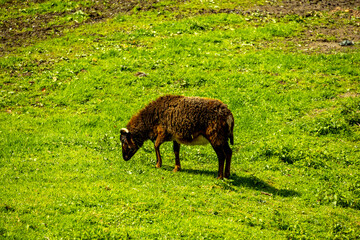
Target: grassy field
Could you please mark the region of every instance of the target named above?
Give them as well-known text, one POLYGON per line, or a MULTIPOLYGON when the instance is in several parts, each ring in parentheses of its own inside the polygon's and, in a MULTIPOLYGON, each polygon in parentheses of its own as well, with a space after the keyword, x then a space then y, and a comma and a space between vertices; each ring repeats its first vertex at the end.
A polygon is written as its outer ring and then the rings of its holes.
POLYGON ((182 1, 166 0, 157 2, 131 1, 131 9, 105 15, 113 5, 102 5, 106 11, 95 10, 96 1, 1 1, 1 26, 26 19, 42 19, 38 34, 27 26, 8 30, 10 35, 25 37, 1 42, 0 77, 0 238, 13 239, 284 239, 360 239, 360 58, 359 39, 354 39, 354 46, 340 47, 341 37, 317 31, 324 28, 335 30, 347 28, 359 33, 360 17, 351 14, 360 8, 313 12, 306 15, 292 14, 273 15, 256 10, 256 5, 276 4, 276 1, 235 0, 228 1, 196 0, 182 1), (234 113, 235 121, 232 172, 230 179, 217 180, 217 157, 210 146, 181 147, 182 171, 173 174, 174 160, 171 143, 162 144, 164 167, 155 169, 156 156, 151 142, 147 142, 129 162, 122 160, 119 133, 133 115, 150 101, 164 94, 178 94, 222 99, 234 113), (48 29, 47 35, 41 35, 41 29, 48 29), (95 21, 93 16, 103 16, 95 21))

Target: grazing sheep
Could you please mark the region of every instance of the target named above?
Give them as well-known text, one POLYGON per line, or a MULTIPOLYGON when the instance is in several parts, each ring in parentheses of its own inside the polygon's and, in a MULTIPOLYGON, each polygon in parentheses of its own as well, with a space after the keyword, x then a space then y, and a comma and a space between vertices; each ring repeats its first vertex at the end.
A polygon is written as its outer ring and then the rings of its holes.
POLYGON ((234 119, 232 114, 225 104, 218 100, 198 97, 189 97, 169 95, 165 95, 151 102, 131 118, 126 127, 121 129, 121 135, 122 151, 124 160, 129 160, 143 144, 148 139, 154 142, 157 160, 156 167, 160 168, 162 164, 159 148, 161 144, 167 141, 173 141, 173 148, 175 155, 175 165, 174 172, 181 169, 179 156, 180 144, 191 145, 201 145, 209 143, 211 144, 217 155, 219 163, 218 176, 219 179, 230 177, 230 168, 232 152, 227 140, 230 139, 230 143, 233 144, 233 135, 234 119), (224 172, 224 163, 226 160, 225 175, 224 172))

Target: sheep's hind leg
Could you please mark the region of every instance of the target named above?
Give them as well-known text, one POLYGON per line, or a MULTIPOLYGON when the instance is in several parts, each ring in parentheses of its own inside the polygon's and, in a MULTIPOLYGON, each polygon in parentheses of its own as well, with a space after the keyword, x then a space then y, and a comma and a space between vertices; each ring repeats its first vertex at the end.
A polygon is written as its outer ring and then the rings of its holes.
POLYGON ((223 146, 213 146, 213 148, 215 151, 217 155, 219 164, 218 173, 218 179, 223 179, 224 175, 224 165, 226 156, 225 152, 223 148, 223 146))
POLYGON ((175 169, 174 167, 173 172, 176 172, 180 170, 181 168, 179 154, 180 148, 180 144, 178 142, 174 141, 173 142, 173 149, 175 156, 175 169))
POLYGON ((230 148, 228 143, 226 141, 226 144, 224 146, 224 151, 226 155, 226 159, 225 174, 225 178, 229 178, 230 176, 230 170, 231 164, 232 152, 231 148, 230 148))

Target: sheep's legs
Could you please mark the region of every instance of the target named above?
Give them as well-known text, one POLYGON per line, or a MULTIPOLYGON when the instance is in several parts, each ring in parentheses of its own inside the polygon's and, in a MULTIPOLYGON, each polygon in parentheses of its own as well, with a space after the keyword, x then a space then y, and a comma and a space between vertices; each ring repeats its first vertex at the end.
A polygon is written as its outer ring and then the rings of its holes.
POLYGON ((218 179, 223 179, 224 175, 223 176, 224 170, 225 156, 226 158, 224 150, 222 146, 213 146, 214 149, 217 155, 219 164, 218 173, 218 179))
POLYGON ((217 155, 219 163, 218 178, 219 179, 228 178, 230 175, 230 169, 231 163, 232 151, 227 142, 224 145, 220 146, 213 146, 214 149, 217 155), (224 166, 226 160, 225 173, 224 175, 224 166))
POLYGON ((156 156, 157 160, 156 167, 159 168, 162 166, 162 161, 159 148, 160 148, 160 145, 164 142, 164 138, 160 135, 158 135, 155 142, 154 146, 155 148, 156 156))
POLYGON ((159 146, 155 146, 155 149, 157 161, 156 166, 157 168, 161 168, 162 164, 162 161, 159 149, 159 146))
POLYGON ((224 151, 226 155, 226 159, 225 174, 225 178, 229 178, 230 174, 231 160, 232 156, 232 152, 231 148, 230 148, 228 143, 226 141, 226 144, 224 146, 224 151))
POLYGON ((173 149, 175 156, 175 169, 174 167, 173 172, 176 172, 180 170, 181 168, 179 154, 180 148, 180 144, 178 142, 174 141, 173 142, 173 149))

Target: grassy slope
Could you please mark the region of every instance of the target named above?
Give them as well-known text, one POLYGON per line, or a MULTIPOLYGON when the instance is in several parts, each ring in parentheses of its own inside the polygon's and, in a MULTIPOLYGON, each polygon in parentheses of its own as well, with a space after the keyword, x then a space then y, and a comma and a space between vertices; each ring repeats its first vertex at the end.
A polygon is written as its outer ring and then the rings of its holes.
MULTIPOLYGON (((217 14, 194 15, 197 9, 218 7, 210 1, 200 2, 195 1, 178 4, 171 11, 167 11, 174 1, 160 2, 153 11, 122 14, 107 21, 70 30, 62 37, 45 40, 1 57, 0 136, 0 236, 18 238, 141 238, 224 238, 228 239, 251 238, 259 239, 284 238, 356 238, 360 235, 359 122, 360 103, 359 98, 360 55, 358 50, 330 54, 308 53, 297 49, 296 44, 286 40, 301 35, 304 29, 326 19, 306 19, 292 22, 291 18, 273 19, 255 15, 217 14), (131 116, 149 101, 167 93, 220 98, 233 112, 236 120, 234 153, 231 179, 222 181, 215 180, 217 165, 216 156, 210 147, 181 147, 183 171, 175 174, 171 171, 174 164, 170 143, 161 146, 165 164, 162 169, 155 169, 155 156, 152 144, 148 141, 129 163, 121 159, 118 130, 125 125, 131 116), (139 71, 147 73, 146 77, 134 76, 139 71)), ((238 4, 235 2, 219 4, 219 8, 231 8, 238 4)))

